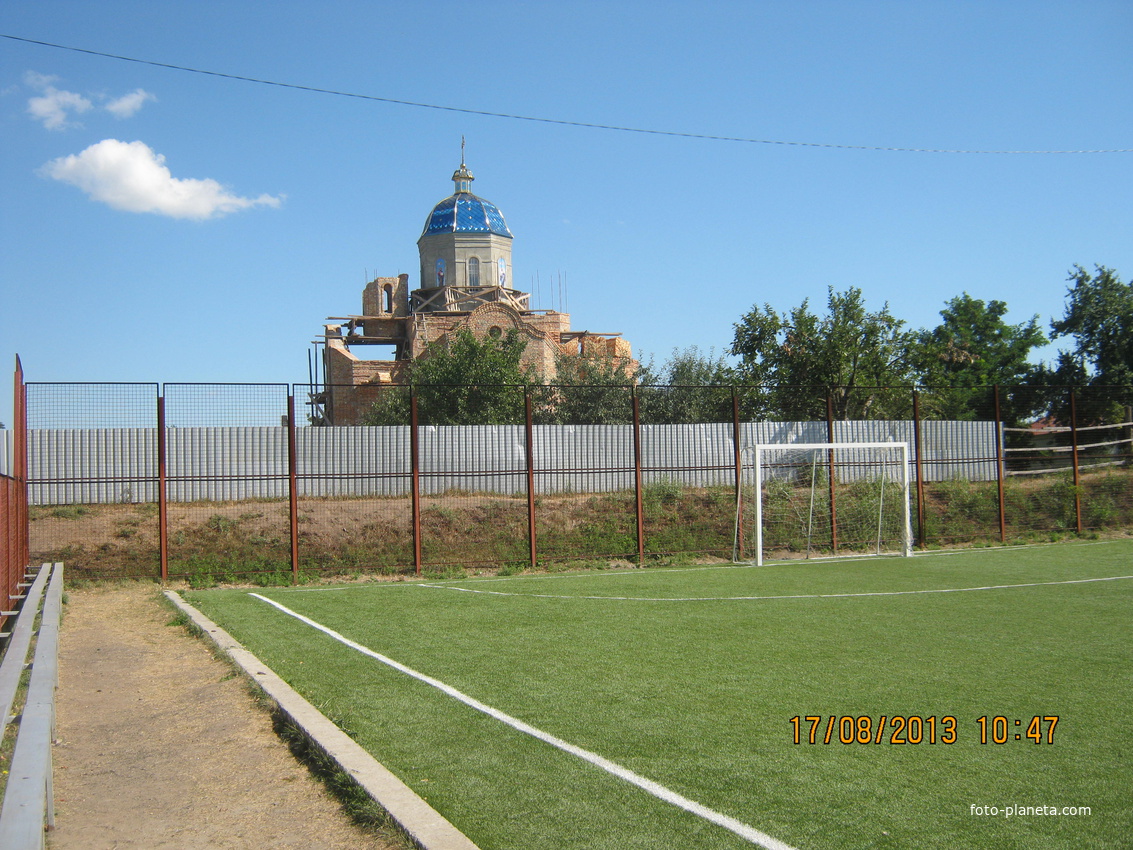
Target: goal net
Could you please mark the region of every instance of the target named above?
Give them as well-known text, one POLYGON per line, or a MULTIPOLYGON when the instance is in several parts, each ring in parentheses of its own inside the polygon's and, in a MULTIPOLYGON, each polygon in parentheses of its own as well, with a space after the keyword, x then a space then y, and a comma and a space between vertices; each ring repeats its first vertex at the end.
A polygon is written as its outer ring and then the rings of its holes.
POLYGON ((737 494, 733 560, 761 564, 768 558, 804 558, 886 554, 911 555, 911 530, 908 444, 893 442, 763 444, 746 447, 741 453, 741 479, 737 494))

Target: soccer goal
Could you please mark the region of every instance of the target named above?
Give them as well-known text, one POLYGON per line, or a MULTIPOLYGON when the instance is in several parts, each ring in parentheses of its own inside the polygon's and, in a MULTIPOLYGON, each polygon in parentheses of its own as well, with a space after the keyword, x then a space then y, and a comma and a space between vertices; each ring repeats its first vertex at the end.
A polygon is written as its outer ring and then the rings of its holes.
POLYGON ((842 442, 830 443, 759 444, 741 450, 741 481, 737 491, 733 561, 762 564, 765 558, 806 558, 885 554, 910 555, 912 551, 908 443, 891 442, 842 442))

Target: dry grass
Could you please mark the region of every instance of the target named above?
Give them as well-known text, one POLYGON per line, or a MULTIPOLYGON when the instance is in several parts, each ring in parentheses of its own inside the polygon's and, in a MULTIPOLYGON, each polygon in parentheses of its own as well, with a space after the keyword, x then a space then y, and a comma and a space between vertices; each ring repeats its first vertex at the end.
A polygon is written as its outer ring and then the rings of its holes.
MULTIPOLYGON (((169 504, 169 576, 200 584, 245 580, 265 584, 291 582, 289 504, 282 500, 169 504)), ((376 572, 395 575, 414 571, 412 511, 410 498, 300 499, 297 524, 300 572, 308 577, 376 572)), ((73 580, 160 575, 157 506, 115 504, 33 508, 30 539, 34 560, 65 560, 73 580)), ((527 497, 458 492, 422 498, 421 535, 424 570, 435 574, 484 567, 514 571, 530 567, 527 497)), ((1133 475, 1122 469, 1084 476, 1077 488, 1066 475, 1005 481, 1005 515, 1009 539, 1049 539, 1077 532, 1077 495, 1081 498, 1083 530, 1097 534, 1133 527, 1133 475)), ((540 564, 595 559, 637 559, 636 503, 632 492, 539 496, 535 501, 537 556, 540 564)), ((647 557, 726 558, 731 556, 734 507, 730 488, 687 489, 670 480, 649 484, 643 491, 643 532, 647 557)), ((949 481, 925 485, 925 539, 930 546, 999 541, 998 489, 995 482, 949 481)))

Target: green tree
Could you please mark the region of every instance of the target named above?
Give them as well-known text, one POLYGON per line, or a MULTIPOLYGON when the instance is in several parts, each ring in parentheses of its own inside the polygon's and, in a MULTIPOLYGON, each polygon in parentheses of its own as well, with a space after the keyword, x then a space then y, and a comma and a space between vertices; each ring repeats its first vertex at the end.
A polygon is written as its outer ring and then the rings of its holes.
POLYGON ((811 312, 807 300, 783 316, 769 305, 749 311, 736 326, 730 353, 741 358, 737 372, 743 383, 762 386, 764 390, 746 397, 748 415, 789 419, 825 419, 827 393, 831 398, 836 419, 876 418, 897 415, 907 407, 908 385, 912 383, 910 353, 915 334, 903 329, 905 323, 892 315, 886 304, 879 311, 867 312, 860 289, 852 287, 842 294, 828 289, 827 315, 820 317, 811 312))
MULTIPOLYGON (((940 313, 943 320, 935 329, 919 331, 916 335, 912 358, 919 382, 926 389, 922 410, 925 414, 948 419, 992 419, 995 415, 994 385, 1012 386, 1031 381, 1037 368, 1028 360, 1034 349, 1047 343, 1036 315, 1026 322, 1012 325, 1004 321, 1007 310, 1006 302, 995 300, 986 303, 965 293, 951 299, 940 313)), ((1001 396, 1001 414, 1009 421, 1015 421, 1031 412, 1012 407, 1005 396, 1001 396)))
MULTIPOLYGON (((446 425, 516 424, 524 421, 524 391, 536 383, 530 372, 522 367, 521 360, 526 343, 515 329, 498 337, 487 336, 480 341, 466 328, 449 335, 446 341, 431 344, 422 356, 409 366, 409 387, 417 395, 419 421, 423 424, 446 425)), ((408 390, 386 392, 362 420, 369 425, 404 424, 408 422, 408 390)))
POLYGON ((1124 406, 1133 402, 1133 283, 1123 283, 1115 270, 1097 265, 1093 274, 1076 264, 1068 276, 1067 301, 1063 317, 1051 322, 1052 339, 1071 337, 1075 343, 1071 351, 1060 351, 1055 366, 1039 369, 1032 382, 1045 397, 1049 412, 1058 422, 1070 422, 1069 388, 1076 388, 1076 417, 1080 425, 1122 421, 1124 406))
POLYGON ((557 376, 553 384, 545 388, 539 414, 539 421, 544 424, 624 424, 632 421, 632 394, 639 375, 627 371, 622 359, 601 355, 561 354, 556 359, 557 376))
POLYGON ((1063 318, 1052 322, 1052 338, 1073 337, 1075 346, 1071 355, 1089 375, 1092 385, 1133 385, 1133 283, 1123 283, 1115 270, 1097 265, 1092 275, 1079 265, 1075 265, 1068 278, 1072 285, 1068 289, 1066 309, 1063 318))
POLYGON ((735 381, 734 373, 722 354, 718 356, 711 350, 705 355, 695 346, 682 350, 674 349, 670 359, 656 372, 650 367, 645 368, 639 379, 642 385, 639 390, 643 421, 656 424, 727 422, 732 420, 732 385, 735 381))
MULTIPOLYGON (((362 416, 361 424, 375 426, 408 425, 410 421, 410 387, 406 385, 382 386, 377 399, 362 416)), ((317 421, 311 424, 322 424, 317 421)))

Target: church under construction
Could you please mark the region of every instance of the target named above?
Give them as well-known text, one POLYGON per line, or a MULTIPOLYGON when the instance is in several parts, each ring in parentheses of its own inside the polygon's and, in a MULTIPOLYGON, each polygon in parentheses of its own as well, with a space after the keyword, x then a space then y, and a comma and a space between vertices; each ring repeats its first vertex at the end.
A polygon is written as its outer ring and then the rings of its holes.
POLYGON ((419 288, 410 289, 410 276, 376 277, 363 290, 361 315, 331 318, 322 335, 324 386, 316 398, 319 420, 328 425, 357 425, 383 386, 406 383, 408 364, 427 353, 430 346, 443 345, 456 333, 467 328, 477 339, 502 336, 515 329, 526 342, 522 362, 547 382, 553 382, 560 356, 600 356, 615 359, 626 370, 635 368, 630 344, 618 334, 571 331, 569 313, 531 309, 530 295, 515 288, 512 264, 513 235, 498 207, 470 191, 474 177, 462 159, 461 166, 452 176, 455 192, 432 207, 417 243, 420 257, 419 288), (375 346, 393 347, 393 360, 367 359, 366 353, 375 346))

